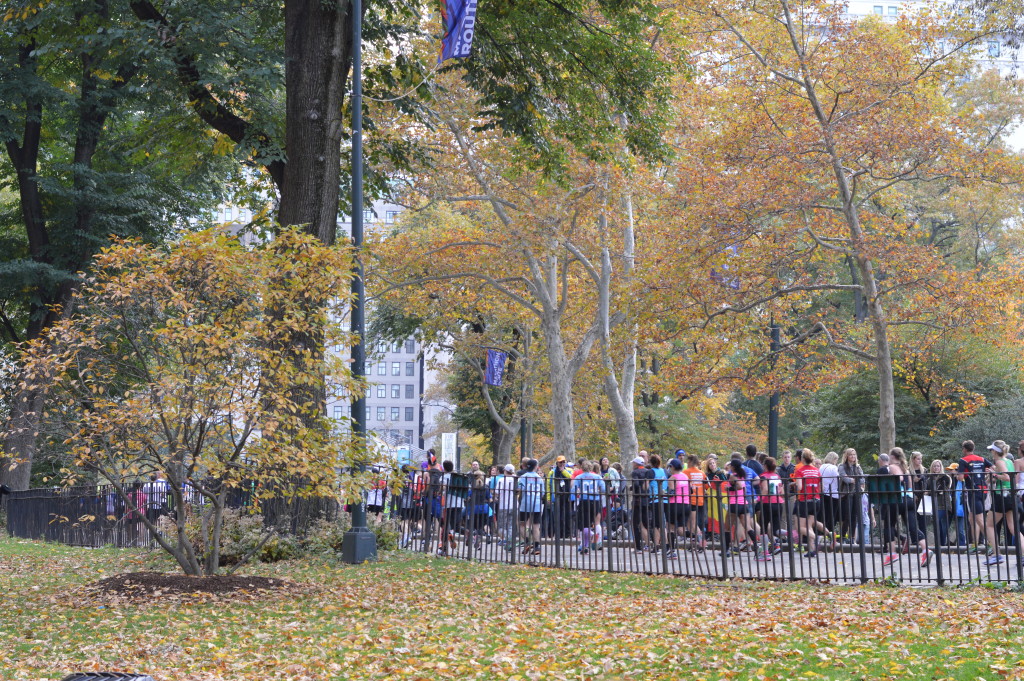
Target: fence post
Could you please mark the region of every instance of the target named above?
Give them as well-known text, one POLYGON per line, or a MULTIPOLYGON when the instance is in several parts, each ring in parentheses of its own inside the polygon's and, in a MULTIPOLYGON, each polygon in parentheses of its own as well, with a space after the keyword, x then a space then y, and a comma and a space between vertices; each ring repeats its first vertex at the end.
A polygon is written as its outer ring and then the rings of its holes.
POLYGON ((784 496, 786 520, 786 535, 788 550, 788 558, 790 573, 790 579, 795 581, 796 577, 795 545, 800 539, 799 531, 794 531, 793 522, 791 491, 791 478, 786 478, 784 486, 784 496))
MULTIPOLYGON (((940 477, 930 474, 931 478, 931 483, 929 486, 933 493, 932 500, 932 511, 933 533, 935 538, 934 553, 934 558, 936 565, 937 582, 939 586, 943 586, 945 581, 943 563, 943 548, 945 540, 948 538, 948 517, 945 537, 940 536, 941 525, 938 520, 940 507, 942 507, 945 515, 944 500, 938 484, 940 477)), ((939 476, 945 476, 945 473, 940 473, 939 476)), ((927 531, 925 531, 926 537, 927 540, 927 531)))
POLYGON ((861 580, 862 584, 868 583, 866 552, 866 544, 868 540, 867 533, 865 533, 865 522, 870 531, 870 503, 868 510, 868 517, 864 518, 863 507, 863 499, 867 492, 866 479, 862 477, 858 480, 858 484, 863 483, 862 491, 857 495, 856 502, 858 505, 857 513, 852 515, 858 519, 858 526, 856 530, 859 537, 859 553, 861 573, 861 580))
POLYGON ((506 547, 511 556, 510 564, 514 565, 517 564, 518 545, 521 507, 521 491, 518 487, 514 490, 513 497, 512 537, 506 541, 506 547))
POLYGON ((719 483, 717 486, 712 485, 712 500, 717 505, 720 548, 720 553, 722 564, 722 574, 721 579, 725 580, 729 579, 728 554, 726 538, 725 514, 723 511, 721 501, 721 481, 715 481, 719 483))
POLYGON ((661 528, 660 534, 661 540, 661 551, 663 574, 668 574, 668 556, 667 541, 668 525, 665 510, 664 499, 667 492, 667 485, 664 483, 659 483, 659 487, 656 502, 661 528))

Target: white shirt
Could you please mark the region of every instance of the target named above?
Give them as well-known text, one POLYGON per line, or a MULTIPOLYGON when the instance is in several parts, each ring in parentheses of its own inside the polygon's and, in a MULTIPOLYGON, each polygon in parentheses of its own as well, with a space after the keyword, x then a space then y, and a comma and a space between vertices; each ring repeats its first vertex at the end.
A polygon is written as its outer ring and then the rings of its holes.
POLYGON ((498 510, 511 511, 515 509, 515 501, 516 479, 515 475, 499 475, 496 480, 494 490, 498 504, 498 510))
POLYGON ((820 474, 822 485, 822 492, 831 497, 839 497, 839 471, 837 466, 833 464, 823 464, 820 470, 820 474))

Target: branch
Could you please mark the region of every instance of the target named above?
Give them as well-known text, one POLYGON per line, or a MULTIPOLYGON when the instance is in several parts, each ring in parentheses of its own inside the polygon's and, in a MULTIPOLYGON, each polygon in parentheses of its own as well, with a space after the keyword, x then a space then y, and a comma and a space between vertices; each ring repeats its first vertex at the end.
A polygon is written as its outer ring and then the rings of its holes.
MULTIPOLYGON (((267 133, 253 130, 252 124, 227 108, 202 82, 202 77, 193 55, 177 46, 178 38, 177 28, 148 0, 130 0, 130 8, 140 20, 156 27, 160 45, 168 50, 177 69, 179 79, 185 87, 193 109, 202 120, 237 144, 247 141, 251 142, 258 158, 261 151, 271 149, 279 151, 267 133)), ((283 188, 285 163, 281 158, 262 163, 279 189, 283 188)))
POLYGON ((818 334, 824 334, 828 346, 851 354, 861 359, 872 362, 877 362, 876 356, 854 347, 841 343, 836 342, 827 328, 822 322, 818 322, 809 329, 792 340, 780 346, 779 352, 801 343, 818 334))

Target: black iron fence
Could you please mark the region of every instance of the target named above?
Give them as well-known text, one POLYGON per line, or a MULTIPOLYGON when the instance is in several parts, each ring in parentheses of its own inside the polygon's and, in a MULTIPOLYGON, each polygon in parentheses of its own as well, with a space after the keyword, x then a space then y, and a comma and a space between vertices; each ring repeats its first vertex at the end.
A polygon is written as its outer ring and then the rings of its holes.
MULTIPOLYGON (((133 486, 128 492, 127 499, 122 498, 112 486, 86 486, 59 488, 42 488, 13 492, 6 499, 8 534, 13 537, 44 540, 79 546, 149 547, 156 543, 141 517, 145 516, 155 523, 163 516, 175 517, 179 513, 201 508, 203 500, 200 494, 188 488, 183 492, 184 509, 177 509, 167 484, 159 480, 133 486)), ((226 507, 261 514, 265 524, 292 534, 300 534, 313 522, 321 518, 336 520, 341 508, 336 500, 327 498, 284 497, 262 498, 256 490, 249 488, 229 489, 226 498, 226 507)))
POLYGON ((843 476, 842 480, 822 479, 813 474, 786 479, 771 475, 757 480, 695 478, 683 474, 654 480, 609 482, 595 475, 563 481, 530 476, 500 475, 474 485, 462 478, 431 478, 426 473, 413 475, 399 494, 370 505, 369 509, 398 519, 401 529, 400 546, 407 550, 475 561, 619 572, 636 572, 722 579, 814 580, 837 583, 884 581, 928 585, 1024 581, 1022 555, 1024 507, 1015 474, 949 472, 936 474, 843 476))

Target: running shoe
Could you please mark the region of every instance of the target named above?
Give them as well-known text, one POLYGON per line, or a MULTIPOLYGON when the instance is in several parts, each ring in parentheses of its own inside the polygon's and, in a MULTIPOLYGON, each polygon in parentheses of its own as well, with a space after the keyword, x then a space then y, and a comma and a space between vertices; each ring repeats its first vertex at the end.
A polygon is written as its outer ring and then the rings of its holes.
POLYGON ((1000 564, 1004 562, 1003 557, 994 555, 988 557, 985 563, 987 566, 991 566, 1000 564))
POLYGON ((924 568, 928 566, 935 552, 928 550, 921 555, 920 560, 920 567, 924 568))
POLYGON ((773 560, 772 554, 766 551, 758 554, 756 560, 759 562, 768 562, 773 560))
POLYGON ((676 560, 678 557, 676 551, 671 551, 667 553, 667 558, 671 560, 676 560))
POLYGON ((971 544, 968 548, 967 553, 970 555, 974 555, 982 552, 983 550, 981 546, 971 544))
POLYGON ((783 552, 783 548, 780 544, 776 544, 772 549, 771 553, 773 554, 771 555, 778 555, 782 553, 783 552))
POLYGON ((590 549, 588 548, 583 548, 581 551, 582 555, 587 555, 590 553, 590 549))
POLYGON ((598 551, 603 550, 604 546, 603 547, 603 542, 597 542, 592 547, 594 551, 598 551))
POLYGON ((896 553, 889 553, 884 557, 882 562, 883 566, 888 566, 900 559, 900 555, 896 553))
POLYGON ((817 551, 809 551, 803 556, 806 558, 816 558, 817 556, 817 551))

